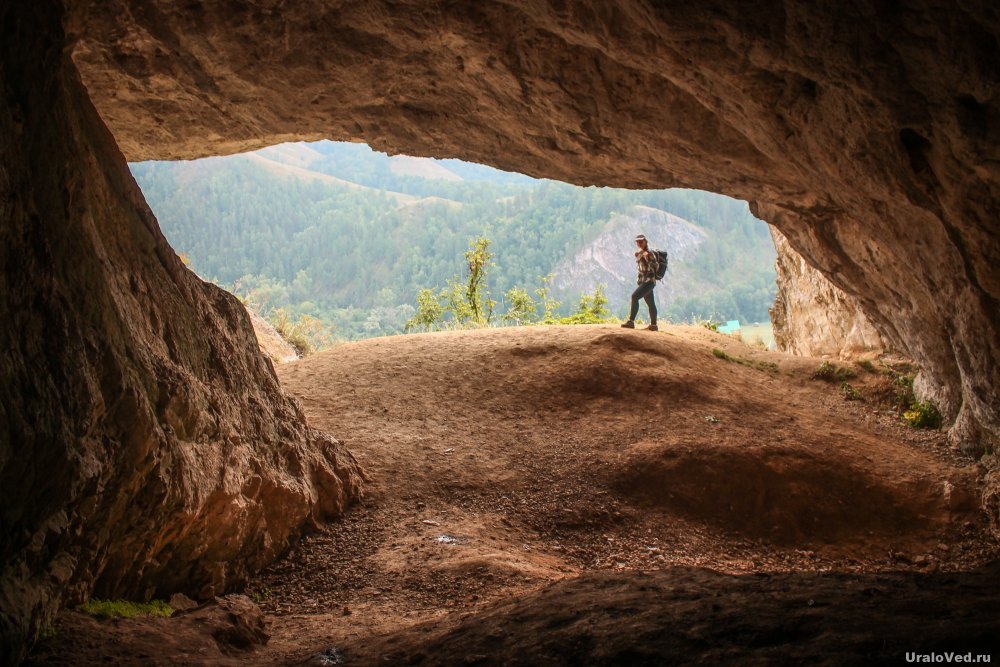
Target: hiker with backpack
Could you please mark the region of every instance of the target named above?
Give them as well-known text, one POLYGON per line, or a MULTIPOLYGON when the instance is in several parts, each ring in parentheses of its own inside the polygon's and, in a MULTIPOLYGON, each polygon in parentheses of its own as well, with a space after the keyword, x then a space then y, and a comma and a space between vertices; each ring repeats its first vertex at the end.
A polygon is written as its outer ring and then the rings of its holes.
POLYGON ((639 299, 645 300, 649 311, 650 325, 646 329, 652 331, 658 331, 657 323, 657 311, 653 294, 657 279, 662 279, 666 272, 667 264, 667 251, 649 249, 646 237, 641 234, 636 237, 635 241, 639 249, 635 254, 638 270, 638 286, 631 296, 631 306, 629 319, 620 326, 624 328, 635 329, 634 321, 639 309, 639 299))

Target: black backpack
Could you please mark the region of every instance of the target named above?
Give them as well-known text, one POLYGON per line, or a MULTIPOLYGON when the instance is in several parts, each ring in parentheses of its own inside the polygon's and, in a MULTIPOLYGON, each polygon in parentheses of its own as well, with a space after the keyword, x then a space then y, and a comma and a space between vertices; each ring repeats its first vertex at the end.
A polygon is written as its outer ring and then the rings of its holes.
POLYGON ((653 249, 652 251, 658 261, 658 268, 656 272, 656 280, 662 280, 667 272, 668 262, 668 254, 666 250, 661 250, 653 249))

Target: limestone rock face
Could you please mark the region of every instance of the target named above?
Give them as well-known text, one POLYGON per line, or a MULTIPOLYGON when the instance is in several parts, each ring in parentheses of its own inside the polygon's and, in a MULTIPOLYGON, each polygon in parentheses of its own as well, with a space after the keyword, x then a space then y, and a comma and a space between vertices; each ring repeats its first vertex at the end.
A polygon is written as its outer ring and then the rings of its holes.
POLYGON ((306 425, 300 406, 282 391, 270 362, 260 353, 247 314, 238 299, 188 272, 162 236, 113 139, 92 106, 65 49, 59 8, 54 2, 0 4, 0 87, 0 322, 0 595, 0 664, 11 664, 60 603, 79 603, 89 596, 139 599, 181 592, 203 599, 225 591, 283 551, 304 530, 339 513, 360 491, 360 469, 340 443, 306 425))
POLYGON ((1000 200, 1000 14, 991 0, 944 4, 917 0, 902 7, 861 0, 819 4, 766 0, 750 10, 735 0, 620 2, 512 0, 463 3, 389 0, 355 3, 242 1, 109 0, 101 3, 74 3, 68 24, 79 40, 73 54, 95 103, 129 159, 182 158, 249 149, 292 139, 364 140, 379 150, 437 157, 457 157, 571 182, 629 187, 695 186, 748 200, 757 215, 780 229, 792 248, 858 304, 886 341, 921 365, 920 387, 954 423, 955 440, 972 449, 1000 431, 1000 245, 997 241, 1000 200))
POLYGON ((802 356, 832 356, 840 358, 852 358, 864 352, 885 350, 887 346, 877 331, 867 319, 855 300, 833 285, 819 272, 807 264, 804 259, 792 250, 782 233, 771 226, 771 232, 777 253, 776 263, 778 291, 771 313, 776 345, 783 351, 802 356))
POLYGON ((665 249, 668 253, 668 271, 664 280, 656 286, 656 300, 659 305, 664 305, 708 287, 697 283, 692 272, 685 264, 692 260, 707 237, 703 230, 690 222, 672 214, 645 206, 634 206, 625 213, 612 216, 605 230, 593 241, 559 263, 553 270, 553 287, 568 295, 591 294, 599 284, 604 284, 612 309, 617 310, 624 304, 628 304, 631 293, 636 289, 637 269, 633 255, 635 235, 646 234, 651 248, 665 249))
POLYGON ((297 360, 299 355, 295 348, 283 338, 279 332, 266 320, 259 314, 250 308, 246 308, 256 338, 261 352, 275 364, 285 363, 297 360))

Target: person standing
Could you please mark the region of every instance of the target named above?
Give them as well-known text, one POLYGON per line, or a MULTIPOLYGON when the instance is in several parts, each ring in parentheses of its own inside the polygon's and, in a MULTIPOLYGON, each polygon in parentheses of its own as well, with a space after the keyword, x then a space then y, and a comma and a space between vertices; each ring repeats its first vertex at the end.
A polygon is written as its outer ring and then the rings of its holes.
POLYGON ((641 234, 634 239, 639 249, 634 253, 638 270, 637 289, 631 294, 631 305, 629 319, 620 326, 624 328, 635 329, 634 321, 638 312, 640 299, 645 301, 649 312, 650 324, 646 329, 652 331, 658 331, 657 322, 657 312, 653 292, 656 284, 659 261, 656 255, 650 250, 645 236, 641 234))

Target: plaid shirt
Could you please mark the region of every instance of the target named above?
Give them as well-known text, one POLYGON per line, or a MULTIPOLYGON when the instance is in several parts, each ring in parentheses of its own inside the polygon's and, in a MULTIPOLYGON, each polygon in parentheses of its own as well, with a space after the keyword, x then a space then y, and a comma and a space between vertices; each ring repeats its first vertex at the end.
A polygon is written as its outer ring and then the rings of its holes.
POLYGON ((659 267, 659 262, 655 254, 648 249, 635 253, 638 269, 638 277, 637 284, 656 283, 656 273, 659 267))

